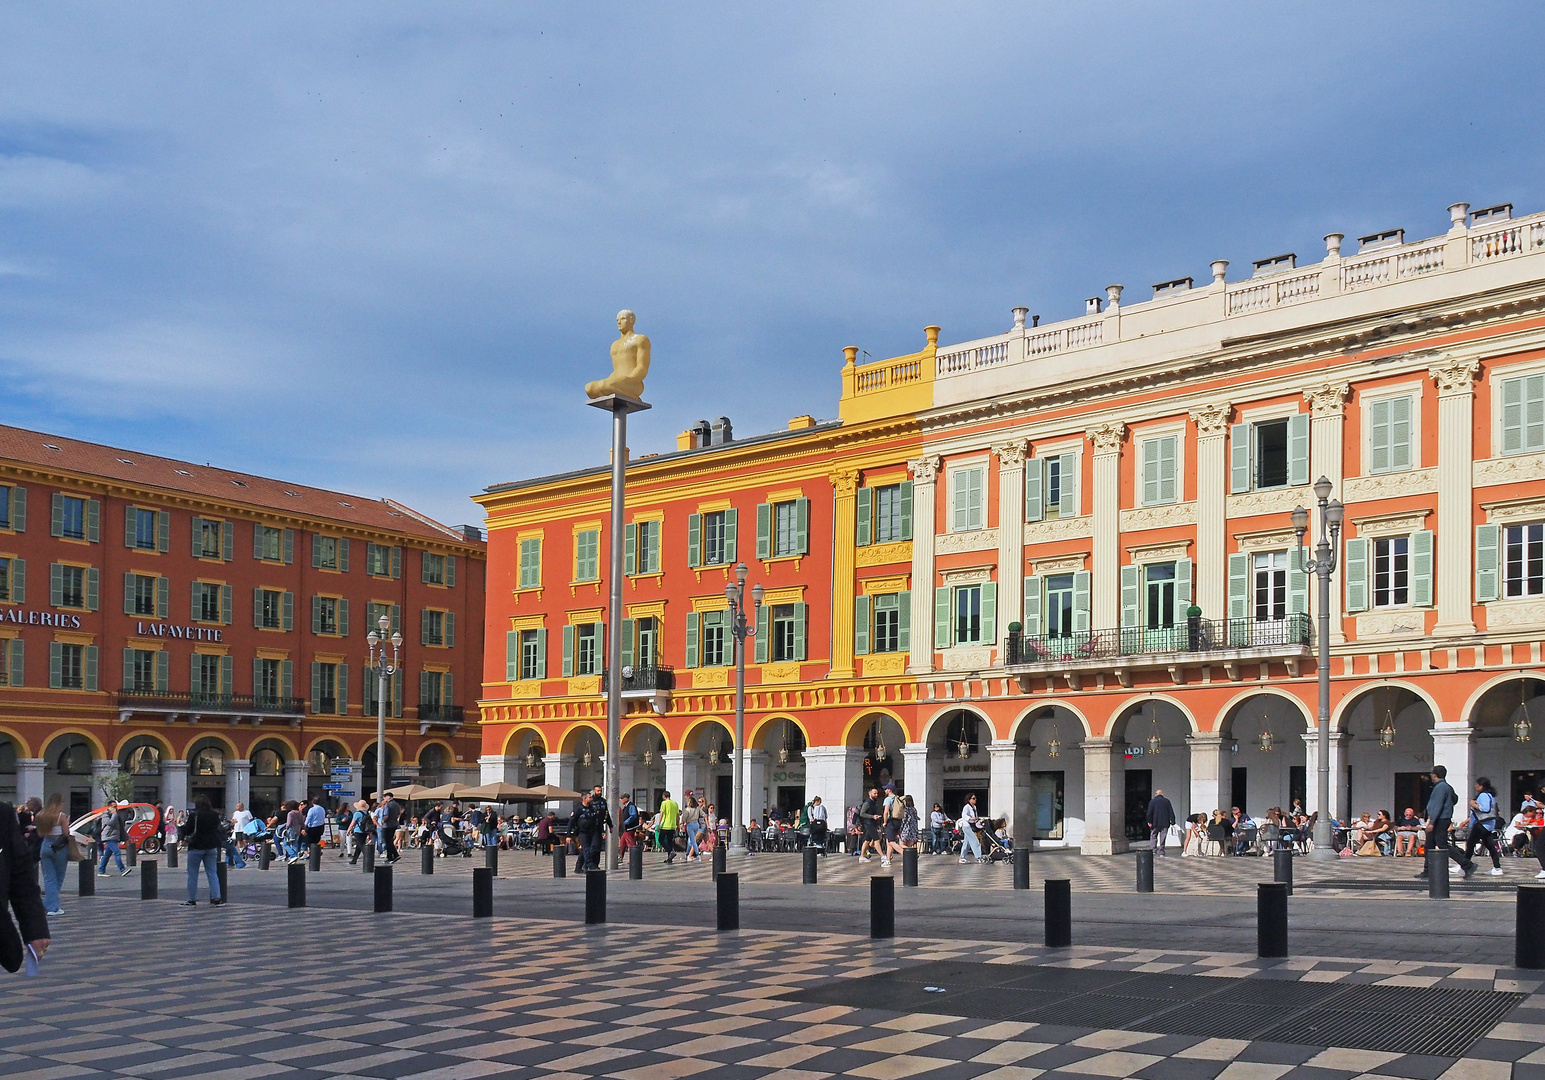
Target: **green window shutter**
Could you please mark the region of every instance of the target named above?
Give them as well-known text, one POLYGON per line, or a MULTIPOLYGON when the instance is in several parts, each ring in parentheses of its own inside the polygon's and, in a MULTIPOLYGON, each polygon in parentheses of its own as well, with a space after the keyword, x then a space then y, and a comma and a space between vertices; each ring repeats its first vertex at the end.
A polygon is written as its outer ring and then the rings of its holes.
POLYGON ((449 706, 454 704, 453 679, 453 673, 447 672, 442 676, 441 685, 442 703, 449 706))
POLYGON ((1179 500, 1179 486, 1177 472, 1177 437, 1171 436, 1157 440, 1159 447, 1159 502, 1169 504, 1179 500))
POLYGON ((64 495, 55 492, 52 496, 51 536, 58 537, 63 537, 63 517, 64 495))
POLYGON ((1309 576, 1305 569, 1308 559, 1307 548, 1299 546, 1290 553, 1288 575, 1288 610, 1290 614, 1307 614, 1309 609, 1309 576))
POLYGON ((338 568, 340 572, 348 572, 349 568, 350 550, 350 542, 348 538, 340 538, 337 543, 338 549, 338 568))
MULTIPOLYGON (((421 583, 428 584, 430 581, 430 569, 432 554, 426 551, 421 553, 421 583)), ((522 556, 525 554, 522 550, 522 556)))
MULTIPOLYGON (((913 484, 911 480, 905 480, 900 483, 901 540, 910 541, 913 537, 913 484)), ((932 528, 931 521, 927 527, 932 528)))
MULTIPOLYGON (((447 554, 445 558, 445 584, 447 588, 455 587, 456 583, 457 556, 447 554)), ((400 548, 398 550, 399 554, 397 561, 394 565, 398 570, 398 574, 394 574, 394 577, 400 575, 400 548)))
POLYGON ((1039 637, 1042 633, 1042 617, 1043 583, 1041 576, 1031 575, 1023 578, 1023 632, 1026 637, 1039 637))
POLYGON ((399 718, 403 715, 404 683, 405 679, 404 672, 399 668, 392 676, 390 681, 391 701, 391 715, 399 718))
POLYGON ((1371 403, 1368 410, 1369 426, 1369 471, 1375 473, 1382 473, 1391 470, 1391 411, 1394 400, 1382 400, 1371 403))
POLYGON ((225 654, 221 659, 221 693, 228 696, 234 692, 234 657, 225 654))
POLYGON ((294 697, 293 684, 293 660, 286 659, 281 661, 280 674, 280 696, 287 702, 294 697))
POLYGON ((11 514, 12 530, 17 533, 22 533, 26 532, 27 516, 27 489, 19 485, 13 488, 11 514))
POLYGON ((1089 571, 1075 571, 1074 576, 1073 610, 1072 615, 1073 629, 1075 633, 1090 633, 1091 577, 1089 571))
POLYGON ((1500 598, 1500 562, 1501 526, 1493 524, 1484 524, 1476 527, 1476 577, 1475 581, 1476 601, 1482 603, 1494 601, 1500 598))
POLYGON ((1066 518, 1077 516, 1079 511, 1078 488, 1079 454, 1070 452, 1060 456, 1060 466, 1059 517, 1066 518))
POLYGON ((55 607, 62 606, 63 567, 59 564, 53 562, 50 566, 50 605, 55 607))
POLYGON ((1347 539, 1344 544, 1346 609, 1349 613, 1367 610, 1369 606, 1368 580, 1369 540, 1365 538, 1347 539))
POLYGON ((170 580, 165 577, 157 577, 157 617, 164 619, 169 616, 169 602, 170 580))
POLYGON ((233 618, 232 588, 229 584, 221 586, 221 622, 226 625, 231 625, 233 618))
POLYGON ((428 646, 430 642, 431 618, 431 613, 429 609, 421 609, 421 646, 428 646))
POLYGON ((1411 417, 1412 399, 1408 397, 1401 397, 1388 402, 1390 409, 1389 461, 1388 468, 1392 470, 1405 470, 1411 468, 1413 464, 1411 440, 1411 417))
POLYGON ((100 522, 101 504, 99 500, 93 499, 87 499, 85 506, 85 513, 86 519, 85 524, 86 540, 93 543, 98 542, 100 538, 100 522))
POLYGON ((294 559, 294 544, 295 534, 293 529, 286 528, 283 532, 283 560, 285 564, 292 564, 294 559))
POLYGON ((135 650, 130 648, 124 648, 122 652, 123 662, 121 687, 128 690, 133 684, 133 673, 135 650))
POLYGON ((660 572, 662 564, 661 559, 662 522, 657 521, 647 523, 647 534, 648 538, 647 549, 648 553, 647 570, 652 573, 660 572))
POLYGON ((222 525, 222 534, 221 555, 223 560, 228 562, 234 560, 234 523, 226 520, 222 525))
POLYGON ((1290 486, 1302 486, 1310 483, 1310 416, 1305 413, 1298 413, 1288 417, 1288 481, 1290 486))
POLYGON ((637 523, 628 523, 624 528, 623 574, 630 575, 637 573, 638 565, 638 539, 639 527, 637 523))
POLYGON ((171 515, 169 511, 157 511, 157 550, 162 553, 167 553, 169 549, 170 521, 171 515))
POLYGON ((1046 459, 1034 458, 1028 461, 1024 470, 1025 482, 1025 520, 1030 523, 1044 519, 1043 496, 1043 482, 1046 459))
POLYGON ((317 595, 313 595, 312 600, 312 634, 321 634, 321 624, 322 598, 317 595))
POLYGON ((1161 479, 1160 470, 1160 439, 1146 439, 1141 444, 1141 497, 1142 505, 1154 505, 1160 502, 1161 479))
POLYGON ((997 641, 996 628, 996 599, 997 585, 994 581, 981 584, 981 644, 992 644, 997 641))
MULTIPOLYGON (((426 671, 421 671, 420 676, 420 680, 419 699, 421 703, 427 705, 432 703, 430 700, 430 673, 426 671)), ((368 686, 370 669, 367 669, 367 695, 369 691, 368 686)))
POLYGON ((897 594, 898 612, 898 651, 905 652, 910 651, 910 636, 911 600, 910 591, 903 591, 897 594))
POLYGON ((1523 400, 1525 379, 1515 378, 1502 381, 1502 454, 1522 453, 1524 446, 1523 400))
POLYGON ((635 619, 626 618, 622 619, 621 639, 621 664, 625 667, 632 667, 635 661, 637 632, 635 619))
POLYGON ((855 597, 854 618, 854 655, 867 655, 870 650, 871 611, 871 598, 865 594, 855 597))
POLYGON ((794 658, 799 661, 807 660, 807 645, 808 605, 802 602, 794 604, 794 658))
POLYGON ((136 508, 132 505, 125 508, 125 546, 132 549, 135 545, 135 530, 136 508))
POLYGON ((310 541, 312 562, 313 568, 321 568, 321 538, 315 534, 310 534, 310 541))
POLYGON ((1188 558, 1175 561, 1176 577, 1174 596, 1174 621, 1176 625, 1185 626, 1191 604, 1193 560, 1188 558))
POLYGON ((136 575, 132 572, 125 572, 124 577, 124 613, 130 615, 134 614, 134 605, 136 590, 136 575))
POLYGON ((9 685, 13 687, 23 687, 25 682, 24 677, 25 644, 23 639, 17 638, 10 641, 9 673, 8 671, 9 685))
POLYGON ((282 627, 285 632, 293 630, 294 596, 293 592, 285 591, 282 597, 282 627))
POLYGON ((94 692, 98 690, 98 671, 99 659, 98 646, 90 645, 84 648, 83 664, 84 690, 94 692))
POLYGON ((196 515, 191 518, 191 532, 190 551, 195 558, 202 557, 202 531, 203 519, 196 515))
POLYGON ((1121 626, 1126 627, 1134 627, 1141 625, 1140 582, 1140 568, 1135 565, 1124 565, 1120 569, 1121 626))
POLYGON ((1233 553, 1228 556, 1228 618, 1232 620, 1246 619, 1250 617, 1250 553, 1233 553))
POLYGON ((875 489, 866 487, 858 489, 856 503, 856 519, 855 540, 856 546, 869 546, 872 542, 872 520, 875 489))
POLYGON ((85 584, 86 590, 85 603, 87 611, 95 611, 99 609, 100 572, 98 568, 88 568, 85 573, 85 584))
POLYGON ((1523 450, 1528 451, 1537 451, 1545 448, 1545 375, 1528 376, 1524 381, 1523 402, 1523 450))
POLYGON ((758 559, 769 559, 772 554, 772 505, 766 502, 757 504, 756 513, 756 555, 758 559))
POLYGON ((1230 425, 1229 445, 1230 461, 1230 493, 1248 492, 1251 488, 1251 425, 1244 423, 1230 425))
POLYGON ((575 628, 571 625, 564 625, 562 629, 562 677, 571 678, 574 674, 575 628))
POLYGON ((770 605, 764 605, 756 612, 756 633, 754 641, 754 663, 767 663, 770 658, 770 605))
POLYGON ((725 510, 725 563, 732 566, 737 560, 738 510, 733 508, 725 510))
POLYGON ((336 668, 336 714, 341 716, 348 714, 348 664, 338 664, 336 668))
POLYGON ((520 631, 506 631, 506 681, 511 682, 519 681, 520 643, 520 631))
POLYGON ((26 560, 17 558, 10 560, 10 588, 12 601, 18 604, 25 603, 26 595, 26 560))
POLYGON ((190 619, 196 621, 201 617, 201 606, 200 601, 203 588, 203 584, 196 581, 192 583, 190 590, 190 619))
POLYGON ((688 520, 688 566, 694 568, 701 565, 701 548, 702 514, 690 514, 688 520))
POLYGON ((264 526, 258 523, 254 523, 253 528, 253 558, 256 560, 262 559, 264 553, 263 546, 264 526))
POLYGON ((252 692, 255 698, 260 692, 262 671, 261 666, 262 660, 254 658, 252 662, 252 692))
POLYGON ((401 606, 397 604, 391 604, 389 611, 389 625, 392 633, 396 633, 400 632, 401 624, 401 606))
POLYGON ((49 687, 55 689, 61 688, 62 678, 62 644, 57 642, 49 642, 49 687))
POLYGON ((796 501, 796 521, 795 552, 801 555, 809 555, 809 537, 810 499, 802 497, 796 501))
POLYGON ((686 629, 684 649, 684 666, 688 668, 695 668, 699 666, 699 633, 700 615, 694 611, 686 614, 686 629))
POLYGON ((547 631, 544 627, 536 631, 537 639, 537 679, 543 679, 547 678, 547 631))
POLYGON ((159 693, 169 693, 169 681, 170 653, 163 651, 158 651, 156 655, 156 688, 159 693))
POLYGON ((949 648, 953 643, 953 624, 951 607, 952 603, 952 588, 945 586, 935 587, 935 649, 949 648))
POLYGON ((254 588, 253 593, 253 627, 261 627, 263 589, 259 588, 254 588))
POLYGON ((337 620, 339 637, 347 636, 349 632, 349 601, 346 597, 338 600, 338 616, 337 620))
POLYGON ((446 612, 444 620, 444 641, 447 648, 454 648, 455 640, 455 612, 446 612))
POLYGON ((1434 532, 1430 530, 1418 530, 1410 536, 1410 558, 1411 602, 1413 606, 1424 607, 1433 605, 1434 545, 1434 532))

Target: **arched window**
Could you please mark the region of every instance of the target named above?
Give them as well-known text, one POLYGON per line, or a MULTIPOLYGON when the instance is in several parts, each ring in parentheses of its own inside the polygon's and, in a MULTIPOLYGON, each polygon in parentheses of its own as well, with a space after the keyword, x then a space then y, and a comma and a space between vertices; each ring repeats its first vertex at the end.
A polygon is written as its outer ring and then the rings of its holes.
POLYGON ((92 756, 90 746, 84 740, 77 740, 64 747, 59 753, 56 759, 56 774, 61 775, 92 775, 92 756))
POLYGON ((130 750, 127 754, 125 760, 125 771, 137 776, 150 775, 158 775, 161 758, 161 752, 156 746, 149 744, 144 744, 130 750))
POLYGON ((252 759, 252 776, 280 776, 283 771, 283 760, 275 750, 265 747, 254 752, 252 759))
POLYGON ((439 774, 445 766, 445 748, 437 744, 428 744, 421 749, 419 756, 420 772, 439 774))
POLYGON ((13 774, 17 772, 17 763, 18 755, 15 743, 7 739, 0 739, 0 774, 13 774))
POLYGON ((328 775, 333 760, 347 760, 348 754, 342 745, 330 740, 318 744, 306 757, 308 773, 313 776, 328 775))
POLYGON ((225 759, 223 750, 217 747, 205 747, 197 752, 190 763, 190 774, 196 777, 223 776, 225 768, 225 759))

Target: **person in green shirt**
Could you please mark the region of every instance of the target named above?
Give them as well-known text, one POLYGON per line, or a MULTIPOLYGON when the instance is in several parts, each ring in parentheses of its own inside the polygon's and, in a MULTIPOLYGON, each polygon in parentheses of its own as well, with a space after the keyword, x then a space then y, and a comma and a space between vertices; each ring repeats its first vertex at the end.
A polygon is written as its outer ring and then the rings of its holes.
POLYGON ((666 852, 665 864, 673 863, 675 856, 675 834, 680 815, 680 808, 667 790, 660 805, 660 815, 659 836, 662 849, 666 852))

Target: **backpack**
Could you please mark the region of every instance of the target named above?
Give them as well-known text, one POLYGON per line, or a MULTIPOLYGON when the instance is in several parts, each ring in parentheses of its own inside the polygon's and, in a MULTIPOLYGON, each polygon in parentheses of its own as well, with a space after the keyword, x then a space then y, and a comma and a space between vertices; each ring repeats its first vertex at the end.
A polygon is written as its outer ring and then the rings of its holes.
POLYGON ((905 813, 905 807, 901 797, 895 797, 892 802, 889 816, 894 820, 900 821, 904 819, 905 813))

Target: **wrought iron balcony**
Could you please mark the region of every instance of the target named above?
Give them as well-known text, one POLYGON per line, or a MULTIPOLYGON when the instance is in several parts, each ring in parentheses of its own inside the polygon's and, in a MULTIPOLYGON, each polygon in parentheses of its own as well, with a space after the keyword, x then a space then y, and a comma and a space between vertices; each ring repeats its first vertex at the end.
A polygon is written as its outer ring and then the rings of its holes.
POLYGON ((458 729, 464 721, 464 707, 434 703, 421 702, 418 707, 418 715, 421 735, 426 733, 431 725, 449 726, 454 730, 458 729))
POLYGON ((1169 627, 1128 626, 1113 629, 1075 632, 1065 635, 1029 635, 1011 630, 1005 644, 1005 665, 1008 673, 1026 680, 1037 675, 1064 676, 1077 688, 1079 673, 1112 672, 1123 685, 1129 685, 1131 669, 1168 666, 1178 682, 1183 680, 1184 667, 1210 663, 1224 667, 1232 679, 1238 666, 1253 661, 1280 660, 1295 670, 1298 662, 1310 654, 1310 619, 1303 613, 1276 620, 1235 619, 1214 621, 1195 617, 1169 627))
POLYGON ((191 716, 255 717, 271 716, 289 718, 303 717, 307 712, 307 702, 304 698, 243 694, 219 694, 146 691, 124 688, 117 693, 117 705, 122 720, 135 712, 151 712, 191 716))
MULTIPOLYGON (((626 700, 647 700, 655 712, 662 715, 668 710, 674 685, 674 668, 661 666, 624 666, 621 673, 620 696, 626 700)), ((601 681, 601 692, 609 693, 612 675, 611 671, 603 671, 601 681)))

